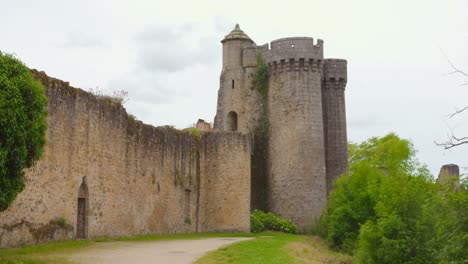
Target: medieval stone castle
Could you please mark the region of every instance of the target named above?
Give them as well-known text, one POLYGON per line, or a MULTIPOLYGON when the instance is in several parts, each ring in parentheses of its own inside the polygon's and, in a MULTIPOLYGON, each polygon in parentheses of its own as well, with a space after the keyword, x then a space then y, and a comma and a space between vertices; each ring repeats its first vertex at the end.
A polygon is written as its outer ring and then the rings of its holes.
POLYGON ((257 209, 270 211, 295 222, 303 229, 315 223, 325 205, 332 181, 347 169, 347 141, 344 91, 347 79, 346 60, 323 58, 323 41, 305 37, 279 39, 258 47, 237 25, 223 40, 223 61, 214 131, 202 134, 200 138, 169 127, 153 127, 136 120, 119 104, 107 98, 98 97, 79 89, 70 87, 68 83, 48 76, 43 72, 33 71, 34 75, 44 84, 48 98, 48 121, 47 142, 43 158, 26 173, 26 188, 6 211, 0 213, 0 248, 60 239, 124 236, 152 233, 176 233, 234 231, 248 232, 250 228, 250 210, 257 209), (256 87, 255 82, 260 64, 268 67, 268 91, 260 92, 256 87))

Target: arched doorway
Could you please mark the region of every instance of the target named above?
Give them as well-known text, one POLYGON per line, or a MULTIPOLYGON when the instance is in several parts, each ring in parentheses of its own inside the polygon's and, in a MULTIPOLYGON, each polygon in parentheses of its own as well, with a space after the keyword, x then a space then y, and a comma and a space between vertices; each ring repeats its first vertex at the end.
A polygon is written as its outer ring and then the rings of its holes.
POLYGON ((88 227, 87 215, 89 202, 88 200, 89 196, 88 189, 86 181, 86 176, 85 176, 80 186, 78 195, 77 218, 77 229, 76 238, 79 239, 87 239, 88 227))
POLYGON ((236 112, 232 111, 228 113, 227 118, 227 130, 230 131, 237 131, 238 127, 238 116, 236 112))

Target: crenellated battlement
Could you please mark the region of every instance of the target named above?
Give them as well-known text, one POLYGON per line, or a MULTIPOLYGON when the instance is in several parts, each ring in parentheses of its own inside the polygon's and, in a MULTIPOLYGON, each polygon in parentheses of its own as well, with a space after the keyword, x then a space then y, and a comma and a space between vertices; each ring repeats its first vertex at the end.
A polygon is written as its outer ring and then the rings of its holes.
POLYGON ((299 49, 303 49, 307 50, 311 48, 311 47, 318 48, 322 48, 323 46, 323 40, 319 39, 317 39, 317 43, 314 43, 314 39, 311 37, 290 37, 286 38, 283 38, 271 41, 270 44, 270 50, 275 51, 283 49, 294 48, 297 50, 299 49))
POLYGON ((278 61, 272 61, 267 63, 269 68, 269 72, 274 75, 278 73, 294 71, 315 72, 321 73, 323 68, 323 60, 317 59, 296 58, 292 58, 287 60, 282 59, 278 61))
POLYGON ((304 59, 304 61, 317 60, 323 60, 323 41, 319 39, 314 44, 314 39, 309 37, 294 37, 290 38, 284 38, 272 41, 270 44, 270 49, 265 51, 263 55, 267 63, 272 63, 275 61, 280 64, 282 60, 289 61, 293 59, 297 60, 304 59))
POLYGON ((322 81, 323 80, 327 80, 342 81, 347 82, 347 61, 343 59, 325 59, 323 65, 322 81))

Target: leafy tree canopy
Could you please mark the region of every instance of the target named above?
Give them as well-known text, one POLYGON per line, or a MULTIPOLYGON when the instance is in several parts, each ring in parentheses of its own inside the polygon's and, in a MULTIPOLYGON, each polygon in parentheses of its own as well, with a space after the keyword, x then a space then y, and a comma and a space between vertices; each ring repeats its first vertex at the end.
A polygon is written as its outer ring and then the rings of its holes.
POLYGON ((0 211, 6 210, 16 197, 16 195, 24 189, 24 174, 23 169, 31 167, 42 155, 45 143, 45 136, 47 125, 46 121, 47 113, 47 100, 43 86, 39 81, 35 80, 30 71, 25 65, 13 56, 0 52, 0 211))
POLYGON ((465 249, 468 244, 467 228, 468 196, 464 183, 458 191, 435 183, 426 167, 418 162, 415 157, 416 152, 410 141, 398 138, 394 133, 381 138, 372 138, 360 144, 349 144, 349 171, 335 182, 334 189, 330 195, 327 209, 321 219, 320 228, 321 235, 327 238, 335 248, 353 254, 357 263, 435 263, 456 261, 468 258, 468 254, 465 249))

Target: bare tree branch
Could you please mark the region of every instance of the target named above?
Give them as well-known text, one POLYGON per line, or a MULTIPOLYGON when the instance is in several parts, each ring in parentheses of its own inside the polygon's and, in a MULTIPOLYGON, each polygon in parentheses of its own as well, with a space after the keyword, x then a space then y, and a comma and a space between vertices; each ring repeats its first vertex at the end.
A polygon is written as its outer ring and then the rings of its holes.
POLYGON ((449 115, 449 118, 451 118, 458 114, 463 112, 464 111, 468 109, 468 106, 467 106, 462 109, 461 110, 457 109, 455 110, 457 111, 449 115))
POLYGON ((458 68, 447 58, 448 61, 454 71, 449 74, 460 74, 466 77, 468 77, 468 74, 458 68))
POLYGON ((468 144, 468 136, 466 137, 459 137, 455 136, 452 129, 451 130, 451 135, 448 135, 448 140, 444 142, 440 142, 434 141, 434 142, 437 146, 441 146, 444 147, 445 150, 465 144, 468 144))
MULTIPOLYGON (((449 129, 451 133, 447 135, 448 140, 444 142, 438 142, 434 141, 434 143, 438 146, 442 146, 445 150, 450 149, 464 144, 468 144, 468 136, 462 137, 458 137, 454 135, 453 129, 449 129)), ((450 65, 453 71, 448 74, 454 74, 463 76, 467 78, 468 78, 468 73, 455 66, 442 49, 441 50, 441 51, 450 65)), ((456 111, 448 116, 451 118, 467 110, 468 106, 463 107, 465 108, 459 109, 455 109, 456 111)), ((461 84, 461 86, 468 86, 468 82, 464 82, 466 83, 461 84)))
MULTIPOLYGON (((443 50, 443 49, 440 48, 440 49, 442 53, 445 57, 448 62, 453 70, 453 71, 448 74, 459 74, 468 78, 468 73, 465 72, 456 66, 455 65, 446 54, 443 50)), ((467 85, 468 83, 465 83, 461 85, 467 85)))

